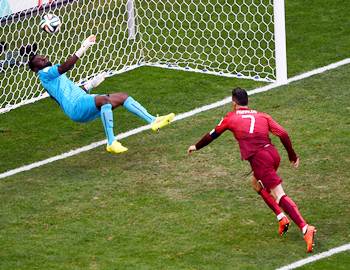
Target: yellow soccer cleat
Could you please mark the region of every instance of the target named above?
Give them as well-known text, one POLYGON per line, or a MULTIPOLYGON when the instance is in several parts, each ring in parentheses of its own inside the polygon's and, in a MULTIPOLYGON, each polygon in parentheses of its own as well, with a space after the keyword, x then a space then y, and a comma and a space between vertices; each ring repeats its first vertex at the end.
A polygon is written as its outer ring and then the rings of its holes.
POLYGON ((161 128, 162 128, 167 125, 174 119, 175 115, 174 113, 170 113, 170 114, 164 116, 160 116, 156 118, 154 122, 151 124, 151 128, 153 131, 157 131, 161 128))
POLYGON ((107 144, 106 150, 111 153, 117 154, 125 152, 129 149, 121 145, 121 143, 116 140, 110 145, 107 144))

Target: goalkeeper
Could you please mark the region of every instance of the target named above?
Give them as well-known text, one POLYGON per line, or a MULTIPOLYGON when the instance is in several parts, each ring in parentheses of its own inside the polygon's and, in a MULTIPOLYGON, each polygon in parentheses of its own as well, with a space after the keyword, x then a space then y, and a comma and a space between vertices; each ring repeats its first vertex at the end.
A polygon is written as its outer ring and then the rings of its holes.
POLYGON ((53 65, 46 56, 34 55, 29 59, 29 68, 37 74, 43 86, 50 96, 56 101, 67 116, 74 121, 79 122, 88 122, 100 117, 103 124, 107 140, 107 144, 106 151, 113 153, 121 153, 129 150, 116 140, 113 129, 113 115, 112 110, 121 105, 129 111, 147 122, 151 124, 152 131, 155 131, 169 124, 173 119, 176 114, 172 113, 164 116, 156 117, 152 115, 139 103, 125 93, 118 93, 103 95, 93 95, 88 93, 105 79, 105 74, 101 74, 85 83, 82 88, 79 87, 64 74, 75 66, 75 64, 96 41, 96 35, 91 35, 83 42, 81 47, 76 53, 69 57, 67 61, 60 65, 53 65))

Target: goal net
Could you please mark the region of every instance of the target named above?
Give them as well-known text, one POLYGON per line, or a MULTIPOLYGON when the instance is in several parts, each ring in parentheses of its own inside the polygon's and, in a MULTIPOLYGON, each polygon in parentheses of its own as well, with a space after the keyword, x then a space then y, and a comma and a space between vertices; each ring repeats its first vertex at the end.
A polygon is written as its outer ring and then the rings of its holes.
POLYGON ((0 112, 4 112, 27 103, 33 102, 47 96, 35 75, 27 67, 28 56, 33 52, 47 56, 52 63, 60 63, 79 48, 83 40, 91 34, 97 34, 98 42, 69 74, 70 78, 79 84, 91 77, 105 71, 112 76, 142 66, 154 66, 226 76, 272 82, 278 79, 279 66, 285 69, 284 12, 283 5, 276 9, 275 3, 284 2, 279 0, 69 0, 56 0, 40 6, 1 18, 0 47, 0 112), (53 34, 43 33, 38 24, 45 13, 52 13, 60 17, 62 22, 60 32, 53 34), (276 24, 277 18, 282 19, 280 23, 276 24))

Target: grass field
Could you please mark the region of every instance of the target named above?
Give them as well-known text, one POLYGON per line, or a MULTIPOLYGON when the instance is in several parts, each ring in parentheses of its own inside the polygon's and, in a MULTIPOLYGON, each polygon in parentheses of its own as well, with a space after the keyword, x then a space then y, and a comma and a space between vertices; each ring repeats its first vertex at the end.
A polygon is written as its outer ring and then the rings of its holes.
MULTIPOLYGON (((1 180, 0 185, 0 269, 273 269, 306 257, 304 243, 296 225, 292 226, 286 238, 278 238, 275 217, 250 187, 248 174, 249 164, 240 161, 238 149, 230 134, 225 134, 211 145, 190 157, 186 155, 186 148, 212 128, 231 107, 225 106, 175 123, 158 134, 146 132, 122 140, 129 150, 126 154, 118 156, 107 155, 102 147, 88 152, 1 180)), ((298 204, 306 219, 317 226, 318 230, 315 252, 319 253, 348 242, 350 237, 349 211, 350 165, 349 76, 350 66, 344 67, 264 93, 251 96, 251 107, 268 112, 289 131, 302 162, 300 170, 293 170, 288 164, 286 155, 278 140, 274 140, 282 156, 280 172, 287 192, 298 204)), ((100 121, 85 125, 79 125, 67 120, 51 100, 46 100, 0 115, 0 172, 53 156, 104 138, 100 121)), ((96 92, 127 91, 155 113, 184 112, 229 96, 231 87, 238 85, 251 90, 262 83, 151 68, 140 69, 108 79, 96 92)), ((350 27, 347 13, 350 3, 338 0, 329 6, 327 1, 308 1, 308 9, 302 1, 287 1, 287 25, 289 76, 294 75, 347 57, 350 42, 347 38, 350 27)), ((349 251, 306 266, 301 269, 347 269, 349 264, 349 251)), ((116 132, 121 132, 144 124, 123 109, 115 111, 116 132)))
MULTIPOLYGON (((226 106, 177 123, 158 134, 147 132, 128 138, 124 142, 130 149, 127 154, 118 156, 107 155, 101 148, 6 179, 1 182, 1 265, 3 269, 33 269, 37 268, 72 269, 241 269, 274 268, 305 256, 304 241, 294 225, 286 239, 280 239, 277 235, 277 225, 274 217, 260 199, 251 189, 245 173, 249 172, 248 164, 239 161, 238 147, 233 146, 231 136, 227 134, 202 151, 191 157, 186 156, 186 148, 212 127, 230 107, 226 106)), ((349 186, 349 123, 347 118, 349 94, 347 87, 350 80, 345 78, 350 68, 346 67, 274 91, 254 96, 251 101, 253 107, 263 110, 269 110, 290 132, 303 162, 300 170, 294 171, 287 165, 285 153, 281 151, 284 158, 280 172, 285 180, 286 191, 298 202, 303 213, 319 229, 316 252, 323 251, 346 242, 350 235, 348 220, 348 196, 345 191, 349 186), (338 81, 337 91, 329 91, 334 81, 338 81), (340 122, 344 128, 339 129, 340 122)))

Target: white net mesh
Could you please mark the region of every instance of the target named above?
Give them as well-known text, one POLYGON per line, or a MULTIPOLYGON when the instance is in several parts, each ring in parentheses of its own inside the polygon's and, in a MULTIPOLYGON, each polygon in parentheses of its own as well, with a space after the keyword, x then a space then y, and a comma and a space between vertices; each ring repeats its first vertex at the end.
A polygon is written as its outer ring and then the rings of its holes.
POLYGON ((275 80, 275 49, 273 19, 273 0, 62 0, 42 8, 37 8, 14 15, 3 18, 0 35, 1 46, 0 71, 0 113, 44 96, 44 90, 40 85, 36 77, 27 67, 28 54, 37 47, 37 53, 48 56, 52 63, 60 63, 79 48, 84 38, 91 34, 97 34, 98 42, 69 75, 75 82, 80 82, 103 71, 108 71, 112 74, 123 72, 142 65, 150 65, 223 75, 269 81, 275 80), (62 25, 60 31, 54 34, 49 34, 39 29, 39 22, 45 13, 52 13, 61 17, 62 25))

